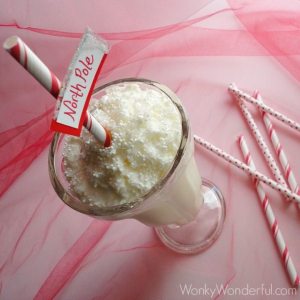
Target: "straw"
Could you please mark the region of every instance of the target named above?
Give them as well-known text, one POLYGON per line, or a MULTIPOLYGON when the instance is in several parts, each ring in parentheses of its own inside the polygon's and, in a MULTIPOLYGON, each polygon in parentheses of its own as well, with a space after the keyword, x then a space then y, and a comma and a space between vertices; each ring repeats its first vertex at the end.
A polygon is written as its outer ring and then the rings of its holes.
MULTIPOLYGON (((12 36, 5 40, 3 45, 4 49, 12 56, 46 89, 56 98, 58 98, 59 93, 61 85, 60 81, 54 74, 20 38, 16 36, 12 36)), ((104 147, 109 147, 111 144, 111 136, 110 132, 106 129, 87 111, 83 125, 93 134, 96 139, 104 145, 104 147)))
POLYGON ((295 194, 286 187, 280 184, 269 178, 263 174, 257 171, 255 171, 245 164, 239 160, 230 155, 224 151, 216 147, 215 146, 196 135, 194 135, 194 141, 208 150, 222 158, 243 171, 268 185, 275 190, 279 191, 282 194, 286 197, 290 198, 291 200, 295 202, 300 203, 300 195, 295 194))
POLYGON ((250 129, 256 140, 270 169, 275 177, 276 181, 282 185, 287 187, 285 180, 282 175, 276 162, 272 155, 259 130, 251 114, 244 103, 236 94, 235 97, 244 116, 248 124, 250 129))
MULTIPOLYGON (((276 131, 268 115, 268 114, 263 111, 262 110, 262 115, 265 126, 272 143, 274 149, 277 155, 279 161, 284 172, 285 177, 291 190, 295 193, 299 193, 299 186, 296 179, 287 157, 283 148, 280 141, 276 131)), ((261 96, 258 92, 256 92, 255 97, 257 100, 263 102, 263 100, 261 96)))
POLYGON ((239 89, 234 83, 233 83, 229 85, 228 90, 235 95, 244 100, 251 103, 267 113, 268 113, 292 128, 298 130, 296 131, 300 132, 300 124, 281 113, 262 103, 253 97, 239 89))
MULTIPOLYGON (((254 182, 258 196, 260 200, 264 213, 265 217, 267 220, 278 250, 280 254, 284 267, 289 277, 290 282, 293 286, 298 287, 299 285, 299 277, 296 270, 288 249, 285 242, 277 221, 270 204, 267 196, 260 182, 258 181, 254 182)), ((241 149, 243 154, 244 159, 248 166, 255 170, 256 168, 245 139, 243 136, 240 136, 238 140, 241 149)))

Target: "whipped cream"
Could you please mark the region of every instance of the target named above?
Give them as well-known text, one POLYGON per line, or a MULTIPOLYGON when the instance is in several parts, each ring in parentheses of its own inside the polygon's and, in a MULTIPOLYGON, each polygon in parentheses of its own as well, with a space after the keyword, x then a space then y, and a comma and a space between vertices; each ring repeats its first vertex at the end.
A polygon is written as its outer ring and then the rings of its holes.
POLYGON ((136 201, 144 195, 166 175, 170 169, 178 150, 182 135, 181 117, 177 108, 166 94, 142 84, 128 82, 107 87, 100 99, 92 99, 89 109, 94 117, 112 133, 112 147, 104 148, 84 129, 80 137, 66 137, 63 154, 64 172, 72 190, 82 202, 98 207, 111 206, 136 201))

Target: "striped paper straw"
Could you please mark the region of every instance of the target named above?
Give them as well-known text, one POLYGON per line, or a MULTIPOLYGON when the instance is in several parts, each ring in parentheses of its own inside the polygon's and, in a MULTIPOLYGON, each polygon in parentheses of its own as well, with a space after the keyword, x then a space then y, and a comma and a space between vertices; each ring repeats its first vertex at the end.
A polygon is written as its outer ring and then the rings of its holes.
MULTIPOLYGON (((261 203, 265 216, 267 220, 274 239, 279 252, 286 271, 289 277, 290 282, 293 286, 298 287, 299 285, 299 277, 296 270, 288 249, 285 242, 277 221, 274 214, 270 204, 267 196, 259 180, 253 180, 256 187, 257 193, 261 203)), ((252 158, 244 137, 240 136, 238 140, 241 149, 246 163, 250 167, 254 170, 256 169, 252 158)))
POLYGON ((4 42, 3 46, 6 51, 18 62, 50 93, 56 98, 58 97, 61 86, 61 82, 59 80, 49 69, 38 57, 24 42, 22 39, 16 36, 11 36, 4 42))
POLYGON ((254 136, 259 146, 268 165, 270 169, 275 177, 276 181, 282 185, 287 187, 285 180, 282 175, 276 162, 272 155, 259 130, 251 114, 243 101, 236 96, 235 97, 244 116, 248 124, 250 129, 254 136))
MULTIPOLYGON (((279 138, 275 129, 268 115, 268 114, 263 111, 262 110, 262 115, 265 126, 275 151, 278 157, 278 159, 281 165, 284 172, 284 174, 289 186, 294 193, 298 193, 299 191, 299 185, 298 185, 294 174, 292 170, 287 157, 280 142, 279 138)), ((255 98, 259 101, 263 102, 261 95, 257 92, 255 94, 255 98)))
POLYGON ((198 144, 202 146, 213 153, 222 158, 236 167, 242 170, 248 174, 254 177, 268 185, 275 190, 279 191, 284 196, 289 198, 293 201, 300 203, 300 195, 294 193, 287 188, 287 187, 280 184, 269 178, 263 174, 257 171, 255 171, 247 165, 219 148, 208 142, 196 135, 194 135, 194 141, 198 144))
POLYGON ((300 124, 293 120, 289 118, 283 114, 260 102, 256 99, 248 94, 239 89, 234 83, 233 83, 229 85, 228 90, 232 93, 237 96, 241 99, 251 103, 267 113, 268 113, 284 123, 300 132, 300 124))
POLYGON ((104 147, 108 147, 111 146, 111 141, 112 141, 111 137, 111 133, 104 127, 94 118, 92 114, 90 114, 87 110, 86 115, 86 117, 83 124, 88 131, 91 132, 96 139, 102 143, 104 147))
MULTIPOLYGON (((12 56, 45 88, 57 99, 58 98, 61 85, 60 81, 54 74, 22 40, 22 39, 16 36, 7 38, 3 45, 4 49, 12 56)), ((105 147, 109 147, 111 144, 111 136, 110 132, 106 129, 87 111, 86 118, 83 124, 94 136, 105 147)))

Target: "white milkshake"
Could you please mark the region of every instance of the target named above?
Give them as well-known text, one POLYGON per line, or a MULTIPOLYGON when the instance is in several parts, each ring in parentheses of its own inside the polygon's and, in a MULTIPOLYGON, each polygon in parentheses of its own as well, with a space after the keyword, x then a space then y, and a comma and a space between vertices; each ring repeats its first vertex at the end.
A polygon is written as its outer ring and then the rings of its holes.
MULTIPOLYGON (((83 132, 81 138, 69 137, 65 139, 63 154, 64 173, 69 183, 69 189, 83 203, 92 209, 98 209, 132 203, 141 203, 142 209, 138 208, 130 217, 137 219, 146 224, 154 225, 171 224, 184 224, 192 220, 198 212, 202 202, 201 193, 201 179, 198 172, 193 155, 193 141, 189 138, 181 158, 181 163, 172 171, 183 139, 182 116, 178 108, 167 95, 158 89, 150 88, 145 85, 131 82, 126 82, 105 88, 105 92, 100 99, 90 101, 90 113, 112 132, 112 146, 108 148, 102 148, 94 138, 87 132, 83 132), (159 187, 163 183, 163 188, 159 187)), ((115 215, 114 220, 119 218, 115 215)))

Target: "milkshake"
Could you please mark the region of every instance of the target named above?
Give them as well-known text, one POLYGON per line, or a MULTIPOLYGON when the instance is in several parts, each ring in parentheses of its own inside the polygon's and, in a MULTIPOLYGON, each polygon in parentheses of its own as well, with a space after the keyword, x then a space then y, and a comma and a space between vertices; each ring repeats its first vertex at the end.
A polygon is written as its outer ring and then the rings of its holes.
POLYGON ((116 220, 133 218, 143 223, 154 227, 159 239, 169 248, 179 253, 188 254, 198 253, 208 248, 220 235, 225 217, 225 202, 220 190, 211 182, 205 179, 201 180, 194 158, 194 145, 187 116, 179 99, 170 89, 159 83, 142 79, 133 78, 115 81, 95 89, 89 109, 92 115, 112 133, 112 146, 104 149, 88 132, 83 131, 79 138, 55 133, 49 152, 49 171, 52 184, 57 194, 67 205, 80 212, 99 219, 116 220))
POLYGON ((130 80, 109 85, 94 95, 89 108, 92 115, 111 131, 112 137, 112 147, 104 148, 86 131, 82 132, 81 137, 65 136, 61 142, 62 172, 66 184, 69 201, 64 201, 77 210, 86 212, 100 218, 113 219, 134 218, 148 225, 155 225, 172 224, 181 225, 189 222, 194 219, 198 212, 202 202, 201 191, 201 179, 198 172, 193 155, 193 143, 191 138, 189 124, 179 99, 167 88, 151 82, 130 80), (77 198, 75 207, 70 202, 70 198, 77 198))

